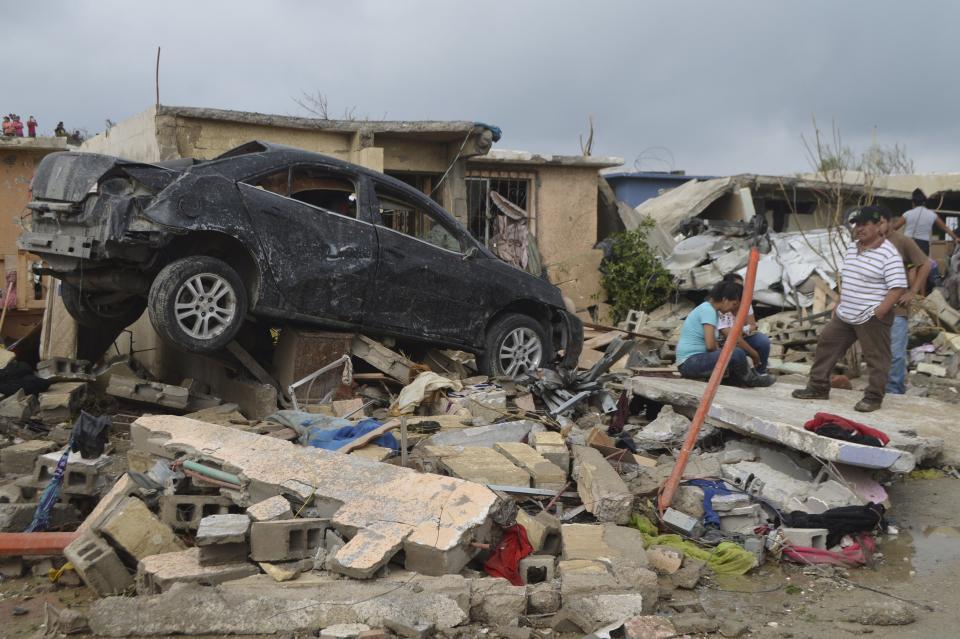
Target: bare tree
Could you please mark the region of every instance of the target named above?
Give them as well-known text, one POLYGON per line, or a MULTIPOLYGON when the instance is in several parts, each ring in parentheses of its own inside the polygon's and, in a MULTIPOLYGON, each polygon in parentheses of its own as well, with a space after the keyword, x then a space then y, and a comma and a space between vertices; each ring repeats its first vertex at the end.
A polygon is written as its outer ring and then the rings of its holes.
MULTIPOLYGON (((295 103, 310 114, 320 119, 327 120, 331 119, 328 99, 325 94, 318 90, 312 93, 303 90, 300 98, 292 98, 295 103)), ((344 109, 343 116, 339 119, 351 121, 357 120, 356 111, 356 105, 344 109)))
POLYGON ((582 133, 579 137, 581 150, 583 157, 588 157, 592 155, 592 148, 594 137, 594 119, 592 114, 588 117, 589 125, 589 130, 586 144, 584 142, 582 133))

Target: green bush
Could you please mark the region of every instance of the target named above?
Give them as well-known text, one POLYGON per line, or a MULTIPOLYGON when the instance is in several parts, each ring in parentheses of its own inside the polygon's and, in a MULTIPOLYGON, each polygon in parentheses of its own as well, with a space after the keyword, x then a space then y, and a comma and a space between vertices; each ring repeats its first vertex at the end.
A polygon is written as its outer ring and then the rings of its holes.
POLYGON ((652 222, 646 221, 638 229, 615 235, 612 247, 612 257, 603 264, 602 284, 610 299, 613 309, 614 321, 619 322, 626 318, 630 310, 634 309, 649 312, 669 301, 669 297, 676 290, 673 278, 650 249, 646 241, 652 222))

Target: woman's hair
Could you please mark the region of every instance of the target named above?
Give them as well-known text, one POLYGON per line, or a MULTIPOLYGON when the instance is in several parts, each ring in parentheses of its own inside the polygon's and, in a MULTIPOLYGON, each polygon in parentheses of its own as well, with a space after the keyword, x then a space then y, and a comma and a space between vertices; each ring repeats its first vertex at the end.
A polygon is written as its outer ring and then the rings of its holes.
POLYGON ((742 284, 744 280, 743 276, 742 276, 735 272, 731 272, 723 276, 722 281, 725 282, 731 282, 738 283, 742 284))
POLYGON ((924 192, 920 188, 916 188, 912 193, 912 203, 916 206, 920 206, 925 204, 926 200, 926 196, 924 192))
POLYGON ((741 300, 743 292, 743 287, 740 283, 731 281, 722 281, 718 283, 709 291, 708 296, 713 301, 741 300))

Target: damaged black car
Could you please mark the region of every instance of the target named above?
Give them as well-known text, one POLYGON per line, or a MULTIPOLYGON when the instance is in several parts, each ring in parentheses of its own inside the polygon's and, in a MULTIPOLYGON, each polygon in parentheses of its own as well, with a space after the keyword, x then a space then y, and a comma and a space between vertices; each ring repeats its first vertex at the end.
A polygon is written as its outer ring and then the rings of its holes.
POLYGON ((501 261, 433 200, 397 179, 341 160, 271 143, 251 142, 209 161, 180 160, 147 165, 98 154, 62 152, 45 156, 33 177, 30 222, 18 245, 46 260, 45 272, 61 280, 62 299, 69 313, 84 326, 125 328, 146 310, 159 336, 188 351, 208 353, 225 348, 248 319, 276 327, 289 323, 415 340, 424 344, 475 352, 481 370, 488 374, 512 376, 554 364, 575 365, 582 346, 582 324, 567 310, 557 287, 501 261))

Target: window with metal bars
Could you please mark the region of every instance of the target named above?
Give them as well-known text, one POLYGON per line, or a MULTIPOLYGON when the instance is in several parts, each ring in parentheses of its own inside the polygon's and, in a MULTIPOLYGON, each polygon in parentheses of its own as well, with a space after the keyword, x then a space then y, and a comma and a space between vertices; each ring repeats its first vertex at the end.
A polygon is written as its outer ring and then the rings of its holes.
POLYGON ((480 177, 467 177, 468 229, 475 238, 488 245, 490 238, 494 233, 493 220, 496 214, 496 210, 488 194, 493 191, 498 193, 513 203, 525 210, 532 216, 530 208, 530 179, 503 178, 492 176, 482 176, 480 177))

